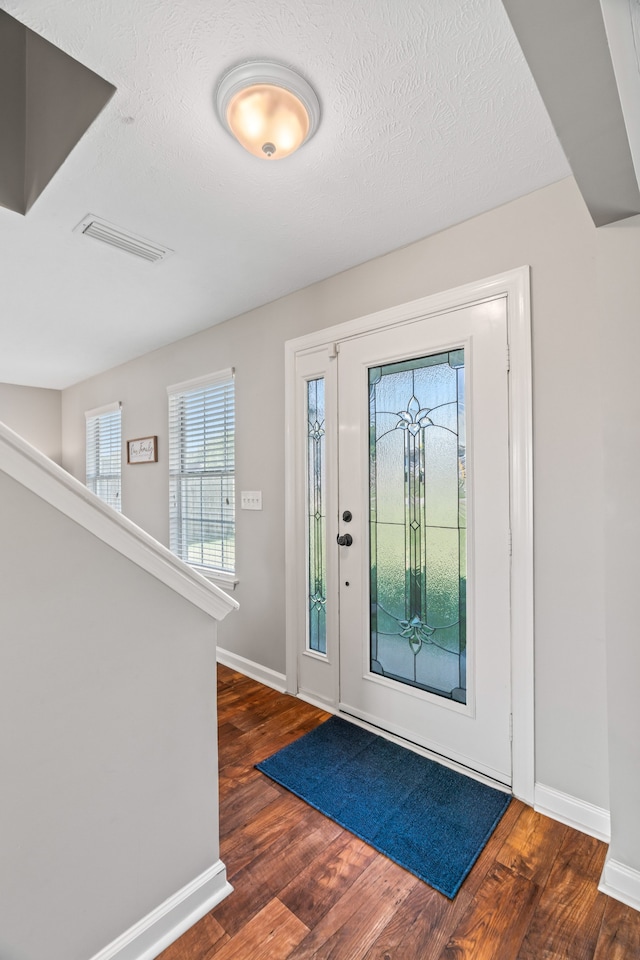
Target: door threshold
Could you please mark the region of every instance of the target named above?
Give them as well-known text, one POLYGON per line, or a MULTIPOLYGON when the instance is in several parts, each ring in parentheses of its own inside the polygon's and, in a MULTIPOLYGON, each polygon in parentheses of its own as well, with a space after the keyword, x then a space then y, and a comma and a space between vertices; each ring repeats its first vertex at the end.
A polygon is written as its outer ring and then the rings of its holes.
POLYGON ((452 760, 444 755, 384 729, 377 725, 362 719, 349 712, 345 707, 338 707, 319 698, 303 692, 297 692, 296 697, 330 714, 338 716, 388 740, 455 771, 502 792, 513 795, 512 786, 459 762, 452 760))
POLYGON ((390 732, 368 721, 363 720, 342 707, 337 710, 334 708, 329 711, 358 726, 380 736, 389 741, 401 746, 470 778, 500 791, 512 795, 511 785, 502 782, 463 764, 422 746, 410 740, 390 732))

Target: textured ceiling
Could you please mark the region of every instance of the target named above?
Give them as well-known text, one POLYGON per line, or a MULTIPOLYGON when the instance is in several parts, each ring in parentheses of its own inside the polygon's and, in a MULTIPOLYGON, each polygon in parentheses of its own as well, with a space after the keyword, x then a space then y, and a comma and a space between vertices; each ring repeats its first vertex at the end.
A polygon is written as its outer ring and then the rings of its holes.
POLYGON ((0 381, 60 388, 549 184, 571 173, 499 0, 181 0, 2 0, 7 12, 115 85, 116 93, 25 218, 0 208, 0 381), (218 79, 232 65, 250 58, 278 60, 298 70, 316 88, 323 109, 319 133, 295 155, 280 162, 262 162, 245 153, 220 126, 212 103, 218 79), (71 232, 88 212, 176 251, 167 261, 153 266, 71 232))

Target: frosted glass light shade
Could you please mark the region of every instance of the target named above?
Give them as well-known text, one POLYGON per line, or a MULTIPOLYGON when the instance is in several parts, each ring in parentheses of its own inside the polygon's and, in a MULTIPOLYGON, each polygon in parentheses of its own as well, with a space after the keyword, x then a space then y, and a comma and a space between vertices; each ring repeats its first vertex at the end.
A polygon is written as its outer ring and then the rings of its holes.
POLYGON ((217 95, 218 113, 223 124, 249 153, 263 159, 280 159, 290 155, 312 136, 318 126, 320 111, 318 99, 309 84, 291 70, 280 65, 262 61, 243 64, 228 72, 220 82, 217 95))

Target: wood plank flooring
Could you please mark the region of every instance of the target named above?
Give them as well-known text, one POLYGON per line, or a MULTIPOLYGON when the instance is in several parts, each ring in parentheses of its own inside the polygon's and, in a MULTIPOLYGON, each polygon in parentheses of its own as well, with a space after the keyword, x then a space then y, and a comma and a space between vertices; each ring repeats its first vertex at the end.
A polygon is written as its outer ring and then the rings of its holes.
POLYGON ((162 960, 459 960, 636 960, 640 957, 640 914, 598 892, 597 887, 606 852, 606 845, 539 814, 514 799, 454 901, 447 899, 255 770, 253 765, 322 722, 327 714, 296 699, 278 693, 220 665, 218 676, 221 856, 235 892, 160 955, 162 960))

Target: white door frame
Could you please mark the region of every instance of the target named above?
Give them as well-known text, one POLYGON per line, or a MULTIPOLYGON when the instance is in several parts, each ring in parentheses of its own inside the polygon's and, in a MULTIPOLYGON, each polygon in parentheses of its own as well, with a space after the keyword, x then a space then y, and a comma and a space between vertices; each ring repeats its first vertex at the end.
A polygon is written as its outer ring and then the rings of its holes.
POLYGON ((287 692, 298 695, 297 663, 299 638, 306 625, 299 623, 299 571, 306 566, 306 557, 301 556, 301 545, 306 541, 296 506, 298 494, 298 443, 296 435, 296 358, 298 354, 326 346, 329 350, 341 340, 496 297, 506 297, 509 353, 509 424, 510 515, 512 556, 511 573, 511 626, 512 754, 513 794, 532 806, 534 801, 534 675, 532 397, 530 294, 529 266, 524 266, 507 272, 327 328, 285 343, 285 476, 286 528, 286 652, 287 692))

